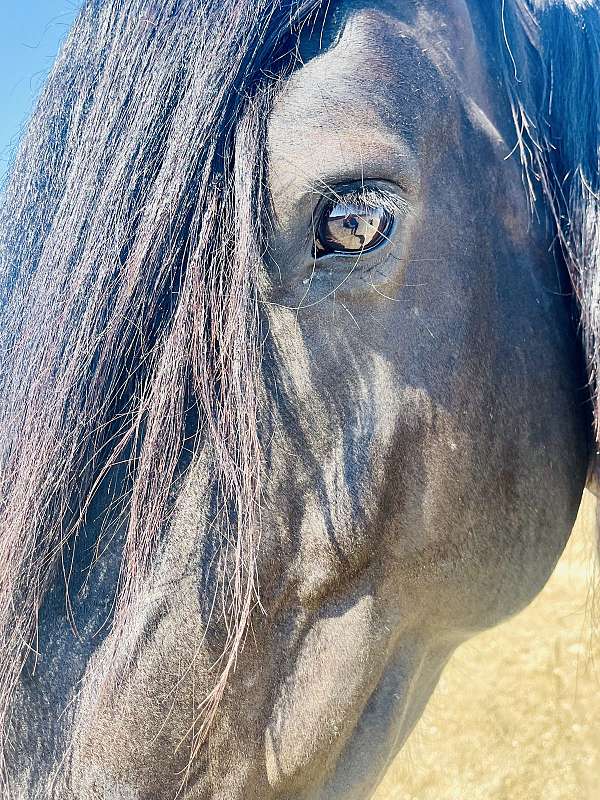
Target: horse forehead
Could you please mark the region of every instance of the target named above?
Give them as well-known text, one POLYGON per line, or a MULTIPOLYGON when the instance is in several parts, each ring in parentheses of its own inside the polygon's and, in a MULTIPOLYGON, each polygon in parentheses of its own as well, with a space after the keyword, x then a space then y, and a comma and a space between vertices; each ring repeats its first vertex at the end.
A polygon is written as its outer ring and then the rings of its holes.
POLYGON ((403 40, 412 39, 422 47, 423 53, 435 60, 441 56, 446 63, 450 58, 459 70, 465 55, 469 56, 477 47, 477 38, 474 31, 472 15, 474 9, 479 17, 479 0, 384 0, 379 2, 371 0, 350 0, 341 5, 336 16, 337 24, 342 34, 348 24, 353 25, 356 30, 363 34, 362 41, 357 53, 365 59, 367 65, 375 65, 380 61, 387 64, 398 52, 403 40))
POLYGON ((377 152, 377 163, 394 161, 400 155, 404 161, 411 160, 419 149, 418 142, 431 118, 441 119, 458 95, 474 99, 477 106, 488 108, 482 66, 466 0, 446 0, 442 2, 406 2, 395 0, 389 3, 353 2, 338 8, 330 46, 308 59, 288 80, 276 103, 269 125, 272 189, 275 196, 286 197, 294 174, 307 179, 335 175, 337 167, 359 161, 368 172, 370 154, 377 152))
POLYGON ((403 97, 408 116, 412 105, 422 107, 432 100, 454 91, 477 94, 477 86, 482 76, 481 59, 466 0, 446 0, 442 2, 394 0, 382 3, 350 3, 339 8, 334 25, 338 29, 331 37, 332 45, 310 58, 293 74, 280 98, 275 110, 275 123, 286 122, 286 114, 300 113, 301 126, 310 125, 317 117, 319 127, 337 127, 340 117, 360 116, 372 122, 388 117, 399 90, 410 88, 412 92, 403 97))

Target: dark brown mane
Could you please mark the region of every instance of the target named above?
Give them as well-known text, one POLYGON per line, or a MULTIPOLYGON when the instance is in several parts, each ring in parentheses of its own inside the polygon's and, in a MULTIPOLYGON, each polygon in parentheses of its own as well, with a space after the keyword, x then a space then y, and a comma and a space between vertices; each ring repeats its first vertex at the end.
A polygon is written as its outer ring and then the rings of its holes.
POLYGON ((0 749, 4 752, 9 701, 26 659, 34 657, 37 616, 66 544, 78 533, 99 484, 125 460, 128 478, 116 503, 128 519, 112 637, 116 650, 130 610, 146 578, 158 536, 168 516, 169 498, 190 432, 184 428, 192 408, 198 421, 195 447, 209 447, 221 515, 231 518, 227 562, 233 570, 224 601, 230 625, 218 685, 207 706, 209 719, 246 631, 248 617, 257 599, 255 563, 259 532, 260 460, 256 429, 256 384, 260 361, 258 290, 263 251, 264 132, 273 83, 293 67, 298 32, 318 3, 314 0, 196 2, 181 0, 125 2, 88 0, 52 70, 11 170, 0 215, 0 498, 0 749))
POLYGON ((517 139, 516 149, 522 162, 524 181, 535 214, 546 213, 555 233, 559 253, 566 263, 578 306, 581 332, 585 350, 598 440, 600 412, 597 387, 600 370, 600 275, 600 7, 589 0, 515 0, 502 4, 506 85, 511 101, 517 139))

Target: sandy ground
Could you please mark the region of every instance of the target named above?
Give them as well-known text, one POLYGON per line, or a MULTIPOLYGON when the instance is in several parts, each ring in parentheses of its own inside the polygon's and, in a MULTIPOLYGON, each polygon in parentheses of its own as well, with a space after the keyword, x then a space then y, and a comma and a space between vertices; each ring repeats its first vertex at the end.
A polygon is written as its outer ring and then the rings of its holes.
POLYGON ((565 552, 546 588, 526 610, 510 621, 472 640, 459 649, 447 668, 425 714, 376 795, 377 800, 600 800, 600 607, 594 612, 594 582, 593 501, 587 496, 580 512, 579 520, 565 552))

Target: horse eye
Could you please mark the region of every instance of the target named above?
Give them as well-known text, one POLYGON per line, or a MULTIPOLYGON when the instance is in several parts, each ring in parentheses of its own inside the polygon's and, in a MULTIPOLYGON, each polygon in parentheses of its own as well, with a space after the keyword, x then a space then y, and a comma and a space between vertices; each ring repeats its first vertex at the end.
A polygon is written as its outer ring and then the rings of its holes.
POLYGON ((315 254, 317 258, 333 253, 342 254, 359 254, 376 249, 386 241, 394 222, 393 214, 381 206, 342 201, 328 203, 323 210, 317 225, 315 254))

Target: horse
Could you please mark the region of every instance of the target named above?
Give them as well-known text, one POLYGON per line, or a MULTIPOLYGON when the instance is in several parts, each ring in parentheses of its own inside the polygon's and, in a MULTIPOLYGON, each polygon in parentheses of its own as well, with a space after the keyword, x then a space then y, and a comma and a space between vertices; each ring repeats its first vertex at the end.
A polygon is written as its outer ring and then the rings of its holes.
POLYGON ((600 4, 595 0, 99 0, 86 0, 48 78, 3 184, 0 218, 0 732, 2 799, 30 800, 367 800, 408 736, 457 645, 522 609, 544 586, 568 539, 585 486, 597 485, 600 221, 600 4))

